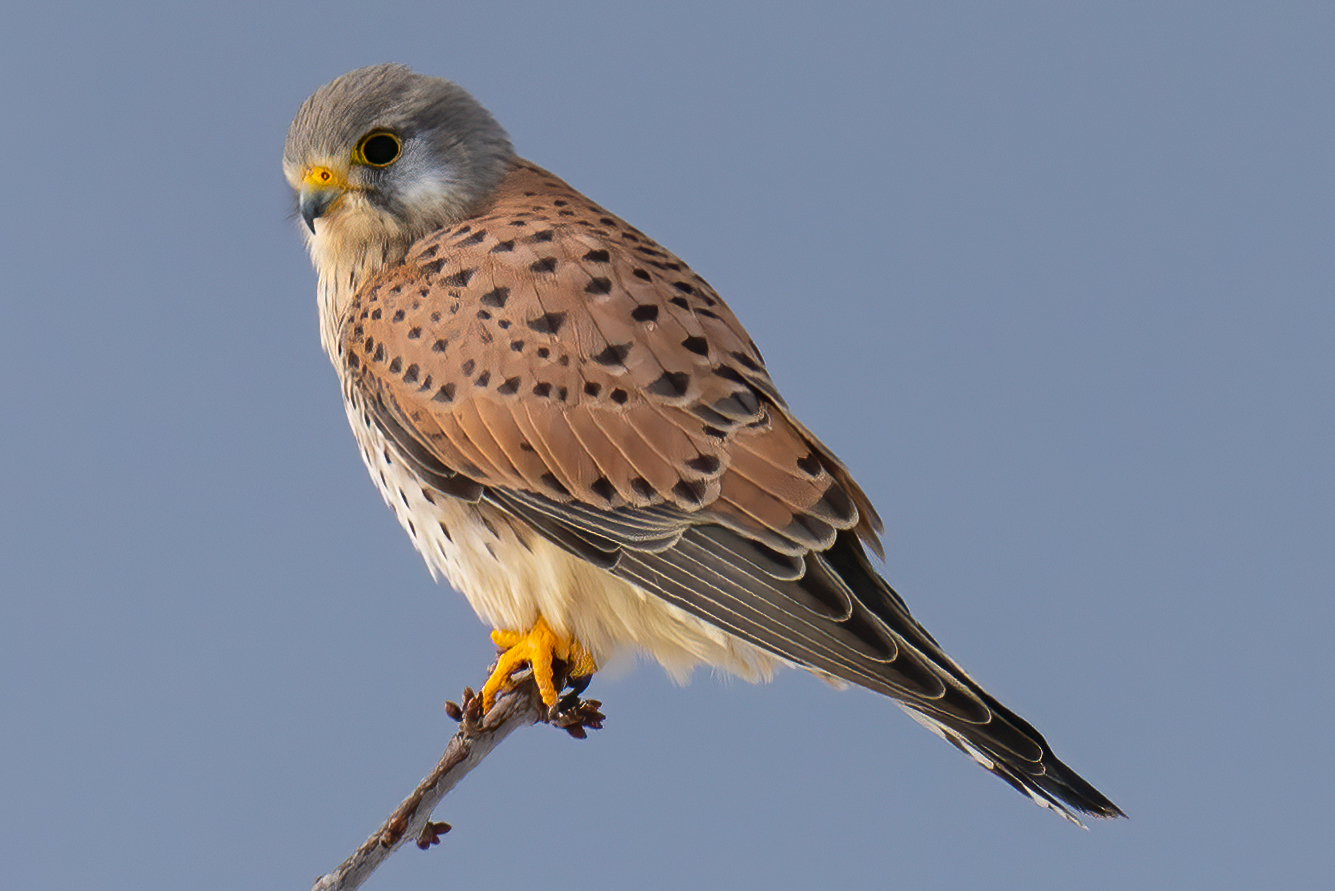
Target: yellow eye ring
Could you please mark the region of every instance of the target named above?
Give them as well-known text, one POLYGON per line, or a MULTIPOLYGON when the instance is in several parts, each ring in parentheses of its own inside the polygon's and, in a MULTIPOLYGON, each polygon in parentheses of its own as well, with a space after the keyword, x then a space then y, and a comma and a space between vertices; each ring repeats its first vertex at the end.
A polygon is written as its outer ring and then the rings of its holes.
POLYGON ((380 168, 386 167, 395 162, 401 154, 402 144, 398 135, 385 131, 371 131, 360 140, 354 152, 354 161, 371 167, 380 168))

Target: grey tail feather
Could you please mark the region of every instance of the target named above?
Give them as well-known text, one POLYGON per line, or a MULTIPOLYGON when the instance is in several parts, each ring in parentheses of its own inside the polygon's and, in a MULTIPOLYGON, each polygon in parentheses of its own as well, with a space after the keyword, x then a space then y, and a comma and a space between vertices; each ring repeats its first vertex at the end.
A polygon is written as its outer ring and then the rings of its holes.
POLYGON ((903 709, 925 727, 958 748, 986 769, 1041 806, 1053 810, 1083 828, 1084 824, 1078 815, 1106 818, 1126 817, 1123 811, 1076 772, 1057 759, 1041 735, 1021 719, 988 697, 995 718, 1016 725, 1042 746, 1043 755, 1040 762, 1021 761, 1012 754, 992 746, 985 728, 952 721, 948 723, 901 703, 903 709))

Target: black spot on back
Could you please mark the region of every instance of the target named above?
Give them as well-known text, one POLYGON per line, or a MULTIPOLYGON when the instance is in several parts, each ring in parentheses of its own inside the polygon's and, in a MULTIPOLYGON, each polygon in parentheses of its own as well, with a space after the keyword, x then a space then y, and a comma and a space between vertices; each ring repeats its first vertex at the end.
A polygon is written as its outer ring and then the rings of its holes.
POLYGON ((615 488, 609 480, 605 477, 600 477, 590 485, 590 490, 604 500, 609 503, 613 501, 616 494, 615 488))
POLYGON ((538 333, 555 335, 561 329, 567 314, 563 312, 549 312, 528 321, 528 327, 538 333))
POLYGON ((569 491, 552 473, 548 472, 540 476, 540 482, 549 489, 561 497, 569 497, 569 491))
POLYGON ((682 346, 691 352, 703 356, 707 356, 709 352, 708 341, 703 337, 695 336, 691 336, 684 339, 681 343, 682 346))
POLYGON ((624 365, 625 360, 631 349, 631 343, 610 345, 597 354, 591 357, 592 361, 605 366, 624 365))
POLYGON ((649 393, 666 398, 678 398, 685 395, 689 386, 690 374, 685 372, 665 372, 661 376, 647 387, 649 393))

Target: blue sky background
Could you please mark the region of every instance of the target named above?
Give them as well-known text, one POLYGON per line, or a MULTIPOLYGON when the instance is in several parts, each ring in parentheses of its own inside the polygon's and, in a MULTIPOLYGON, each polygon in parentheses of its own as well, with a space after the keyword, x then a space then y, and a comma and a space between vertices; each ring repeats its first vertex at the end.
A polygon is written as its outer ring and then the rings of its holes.
POLYGON ((607 728, 582 744, 541 728, 511 738, 436 813, 457 827, 439 849, 400 851, 367 887, 822 888, 1236 889, 1324 886, 1333 871, 1335 456, 1335 6, 1328 3, 359 3, 241 3, 26 4, 8 11, 0 51, 4 168, 0 533, 0 853, 7 888, 302 889, 348 854, 433 764, 452 728, 440 704, 481 679, 493 649, 461 597, 433 583, 361 468, 317 334, 313 276, 299 243, 279 165, 286 125, 311 90, 349 68, 392 59, 463 83, 497 114, 520 150, 675 250, 716 286, 749 327, 796 412, 848 462, 887 520, 888 577, 946 648, 1132 816, 1084 833, 1028 803, 875 696, 790 672, 765 688, 698 675, 682 689, 651 665, 604 672, 591 691, 606 702, 607 728))

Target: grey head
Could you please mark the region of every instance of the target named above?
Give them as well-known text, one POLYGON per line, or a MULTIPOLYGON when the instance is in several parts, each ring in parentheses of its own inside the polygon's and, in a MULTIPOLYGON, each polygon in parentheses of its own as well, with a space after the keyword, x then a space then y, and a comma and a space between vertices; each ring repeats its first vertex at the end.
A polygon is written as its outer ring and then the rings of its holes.
POLYGON ((302 104, 288 132, 284 154, 284 174, 298 196, 298 210, 308 229, 313 252, 322 254, 320 241, 337 242, 350 249, 403 248, 429 232, 462 218, 487 198, 515 160, 508 136, 490 113, 458 85, 443 79, 422 76, 399 64, 382 64, 353 70, 320 88, 302 104))

